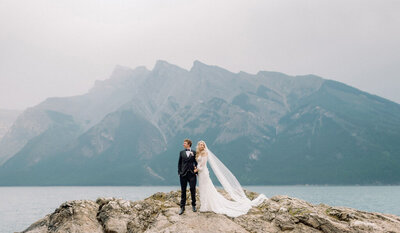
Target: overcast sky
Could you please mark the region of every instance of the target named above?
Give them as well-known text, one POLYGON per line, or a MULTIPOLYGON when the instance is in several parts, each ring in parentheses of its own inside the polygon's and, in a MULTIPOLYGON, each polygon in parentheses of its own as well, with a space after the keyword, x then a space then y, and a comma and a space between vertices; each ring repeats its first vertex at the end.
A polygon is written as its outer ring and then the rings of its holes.
POLYGON ((247 0, 240 1, 228 0, 161 0, 157 1, 85 0, 0 0, 0 108, 21 109, 36 105, 48 97, 76 95, 86 93, 97 79, 102 80, 108 78, 116 64, 134 68, 140 64, 152 69, 158 58, 190 70, 194 60, 199 60, 207 64, 217 65, 234 72, 243 71, 254 73, 260 70, 277 71, 292 75, 315 74, 326 78, 340 81, 360 89, 400 103, 400 1, 380 0, 330 0, 290 0, 259 1, 247 0))

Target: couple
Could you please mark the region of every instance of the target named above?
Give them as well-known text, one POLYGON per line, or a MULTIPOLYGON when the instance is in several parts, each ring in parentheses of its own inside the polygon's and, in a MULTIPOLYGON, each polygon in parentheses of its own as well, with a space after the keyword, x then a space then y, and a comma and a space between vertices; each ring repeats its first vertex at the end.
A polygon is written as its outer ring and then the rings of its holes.
POLYGON ((192 143, 189 139, 185 139, 183 145, 186 150, 180 151, 178 166, 178 173, 180 177, 181 191, 181 198, 179 216, 185 211, 186 197, 186 190, 187 184, 189 181, 192 203, 192 210, 196 213, 196 197, 195 193, 196 189, 196 175, 198 176, 199 182, 199 193, 201 205, 200 208, 200 212, 211 211, 220 214, 225 214, 231 217, 236 217, 247 213, 249 209, 260 204, 265 200, 268 199, 263 193, 253 200, 248 199, 243 190, 240 184, 232 173, 224 165, 207 147, 206 143, 203 141, 199 141, 196 148, 196 151, 192 151, 191 148, 192 143), (217 191, 210 178, 207 166, 207 161, 208 161, 214 173, 226 192, 228 193, 232 200, 227 199, 217 191))

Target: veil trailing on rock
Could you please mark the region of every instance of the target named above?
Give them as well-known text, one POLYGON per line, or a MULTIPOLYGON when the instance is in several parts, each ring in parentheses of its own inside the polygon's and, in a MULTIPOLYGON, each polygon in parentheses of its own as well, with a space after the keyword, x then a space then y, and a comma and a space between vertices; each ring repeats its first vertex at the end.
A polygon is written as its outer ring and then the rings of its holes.
POLYGON ((206 145, 206 149, 208 153, 208 161, 214 173, 226 192, 230 195, 231 198, 237 202, 246 203, 250 204, 252 206, 256 206, 262 203, 263 201, 268 199, 264 194, 260 194, 256 199, 250 200, 245 194, 243 189, 240 184, 236 178, 224 164, 216 157, 214 153, 209 150, 206 145))

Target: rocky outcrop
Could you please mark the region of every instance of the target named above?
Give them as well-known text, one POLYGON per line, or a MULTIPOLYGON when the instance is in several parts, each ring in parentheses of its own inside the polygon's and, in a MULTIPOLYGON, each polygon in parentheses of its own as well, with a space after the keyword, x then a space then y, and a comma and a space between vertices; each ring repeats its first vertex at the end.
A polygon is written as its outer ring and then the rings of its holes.
MULTIPOLYGON (((115 198, 99 198, 95 201, 86 200, 70 201, 64 203, 52 213, 28 227, 23 233, 34 233, 67 232, 71 233, 86 232, 125 233, 148 232, 278 232, 367 232, 400 232, 400 217, 395 215, 367 212, 345 207, 334 207, 323 204, 315 205, 299 199, 282 195, 274 196, 253 208, 245 215, 234 218, 210 212, 193 212, 188 207, 183 215, 178 215, 180 196, 180 191, 172 191, 168 193, 159 192, 141 201, 132 201, 115 198)), ((258 195, 257 193, 246 191, 247 196, 251 199, 258 195)), ((190 196, 188 192, 187 205, 190 205, 190 196)), ((225 195, 224 191, 219 191, 225 195)))

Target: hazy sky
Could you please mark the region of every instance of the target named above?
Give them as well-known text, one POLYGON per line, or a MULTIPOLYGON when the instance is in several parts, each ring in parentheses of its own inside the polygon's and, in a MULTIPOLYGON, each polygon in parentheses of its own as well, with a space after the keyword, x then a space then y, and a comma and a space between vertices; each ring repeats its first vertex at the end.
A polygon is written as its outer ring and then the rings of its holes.
POLYGON ((337 80, 366 91, 400 103, 400 1, 378 0, 329 0, 290 0, 259 1, 209 0, 190 1, 186 0, 132 1, 110 0, 64 0, 0 0, 0 108, 22 109, 35 105, 51 96, 68 96, 82 94, 88 91, 97 79, 107 79, 117 64, 133 67, 144 65, 152 69, 157 59, 161 59, 190 70, 194 60, 199 60, 207 64, 217 65, 235 72, 242 70, 253 74, 260 70, 278 71, 293 75, 302 74, 315 74, 328 79, 337 80))

